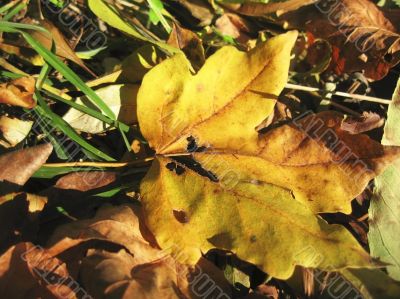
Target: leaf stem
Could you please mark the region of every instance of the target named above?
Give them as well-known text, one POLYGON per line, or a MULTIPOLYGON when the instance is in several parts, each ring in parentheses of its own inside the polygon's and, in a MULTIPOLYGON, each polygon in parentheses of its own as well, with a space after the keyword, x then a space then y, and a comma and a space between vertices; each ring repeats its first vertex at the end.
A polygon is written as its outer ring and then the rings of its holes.
POLYGON ((109 162, 111 163, 103 162, 76 162, 54 163, 47 163, 42 166, 48 167, 52 167, 56 168, 63 167, 87 167, 108 168, 119 168, 128 166, 133 165, 138 165, 146 163, 151 161, 155 158, 154 157, 151 157, 143 159, 127 162, 109 162))
MULTIPOLYGON (((347 93, 339 91, 334 91, 332 92, 328 92, 329 94, 347 98, 351 98, 362 101, 366 101, 378 103, 388 105, 392 102, 390 100, 374 97, 363 95, 347 93)), ((312 92, 317 92, 321 94, 327 93, 327 91, 319 89, 319 88, 304 86, 288 83, 287 83, 285 87, 285 88, 289 89, 305 91, 312 92)))

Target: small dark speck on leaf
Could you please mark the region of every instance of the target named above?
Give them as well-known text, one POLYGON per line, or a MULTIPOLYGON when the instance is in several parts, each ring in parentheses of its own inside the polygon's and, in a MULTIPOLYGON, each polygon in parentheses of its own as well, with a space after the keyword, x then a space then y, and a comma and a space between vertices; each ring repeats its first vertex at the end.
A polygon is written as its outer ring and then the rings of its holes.
POLYGON ((207 148, 204 146, 199 146, 196 141, 196 140, 193 136, 189 136, 189 137, 185 139, 188 141, 187 150, 187 152, 191 153, 194 152, 204 152, 207 148))
POLYGON ((173 214, 177 221, 179 221, 181 223, 187 223, 189 222, 189 218, 185 211, 179 210, 181 211, 177 210, 173 210, 173 214))
POLYGON ((388 53, 384 55, 384 59, 386 63, 391 63, 393 59, 393 55, 389 53, 388 53))
POLYGON ((253 234, 250 238, 250 242, 253 243, 255 243, 257 240, 256 236, 254 235, 253 234))
POLYGON ((181 166, 174 162, 171 162, 166 165, 166 168, 171 171, 175 171, 177 175, 180 175, 184 173, 185 171, 185 169, 181 166))

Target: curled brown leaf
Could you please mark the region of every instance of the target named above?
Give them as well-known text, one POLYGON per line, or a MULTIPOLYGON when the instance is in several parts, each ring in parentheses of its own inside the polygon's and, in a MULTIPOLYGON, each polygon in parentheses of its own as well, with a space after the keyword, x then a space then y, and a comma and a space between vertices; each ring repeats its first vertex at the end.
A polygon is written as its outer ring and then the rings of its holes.
POLYGON ((22 77, 9 82, 0 84, 0 103, 21 107, 29 109, 35 107, 36 103, 33 98, 33 94, 35 89, 35 81, 33 77, 22 77))

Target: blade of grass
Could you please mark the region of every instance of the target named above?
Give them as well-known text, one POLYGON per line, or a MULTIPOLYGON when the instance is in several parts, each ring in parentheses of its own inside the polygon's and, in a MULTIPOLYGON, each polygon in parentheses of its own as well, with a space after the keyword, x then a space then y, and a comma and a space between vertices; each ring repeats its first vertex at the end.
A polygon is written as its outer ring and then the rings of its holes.
POLYGON ((162 2, 159 0, 147 0, 147 2, 150 8, 154 13, 158 20, 162 25, 167 32, 168 33, 170 33, 172 29, 171 28, 171 27, 167 21, 162 14, 163 6, 162 2))
MULTIPOLYGON (((35 113, 39 119, 38 123, 42 130, 53 145, 57 156, 59 159, 66 160, 69 158, 68 152, 55 136, 53 134, 52 129, 48 130, 47 126, 51 121, 51 119, 45 116, 40 114, 39 112, 35 110, 35 113), (43 122, 44 118, 48 120, 48 122, 43 122)), ((43 66, 36 82, 36 90, 40 91, 44 82, 45 82, 52 68, 46 63, 43 66)))
POLYGON ((131 146, 125 133, 120 126, 119 128, 118 126, 118 130, 119 130, 121 135, 123 138, 123 140, 128 152, 131 152, 132 151, 131 146))
MULTIPOLYGON (((95 92, 85 84, 83 80, 77 75, 54 54, 46 48, 29 34, 21 30, 15 29, 16 28, 26 28, 26 26, 20 26, 21 24, 0 21, 0 28, 4 31, 13 33, 17 33, 21 34, 34 50, 44 58, 46 62, 59 72, 71 83, 80 90, 87 95, 89 99, 93 102, 93 104, 100 108, 102 112, 110 118, 116 121, 116 118, 113 112, 95 92)), ((46 32, 48 31, 38 26, 34 26, 42 31, 46 32)))
POLYGON ((18 4, 9 11, 2 19, 3 21, 7 21, 9 20, 17 14, 24 8, 28 5, 27 4, 25 1, 18 4))
POLYGON ((12 1, 0 7, 0 14, 2 14, 9 10, 10 9, 20 1, 17 0, 16 1, 12 1))
POLYGON ((47 105, 42 97, 38 91, 35 91, 34 97, 37 101, 40 106, 35 108, 42 114, 49 117, 53 122, 55 126, 67 135, 70 139, 74 141, 82 147, 94 154, 98 157, 103 159, 107 161, 115 161, 115 159, 98 149, 93 146, 86 141, 67 123, 59 116, 53 112, 51 110, 47 105))
POLYGON ((1 31, 16 30, 22 29, 27 30, 35 30, 40 31, 45 33, 50 34, 45 28, 35 25, 19 23, 10 22, 1 20, 0 23, 0 29, 1 31))
POLYGON ((5 77, 11 79, 16 79, 24 77, 24 75, 14 73, 7 71, 0 71, 0 77, 5 77))
POLYGON ((43 85, 47 78, 51 70, 51 67, 46 63, 45 63, 42 68, 40 73, 36 82, 36 89, 40 91, 41 90, 43 85))
MULTIPOLYGON (((110 125, 114 125, 115 121, 95 110, 86 106, 79 104, 71 100, 68 100, 61 97, 49 91, 43 89, 43 93, 56 100, 66 104, 71 107, 77 110, 89 115, 106 123, 110 125)), ((120 127, 124 132, 128 132, 130 128, 126 124, 119 122, 120 127)))
POLYGON ((58 158, 62 160, 67 160, 68 158, 68 154, 65 150, 63 146, 59 143, 58 139, 52 134, 51 129, 49 131, 48 129, 45 122, 42 120, 47 119, 44 115, 41 115, 35 108, 34 112, 40 120, 37 122, 42 131, 44 132, 46 136, 50 141, 53 146, 54 150, 55 151, 58 158))
MULTIPOLYGON (((22 30, 17 30, 9 26, 11 25, 17 28, 21 28, 20 24, 18 24, 7 22, 0 22, 0 28, 4 27, 12 32, 19 33, 23 36, 28 43, 44 58, 46 62, 58 71, 69 81, 73 84, 79 89, 86 94, 89 99, 105 113, 108 117, 114 121, 113 125, 118 128, 123 138, 124 142, 129 152, 131 150, 129 142, 125 134, 127 128, 122 126, 120 122, 116 120, 116 118, 113 112, 95 92, 89 87, 67 66, 53 53, 47 49, 30 35, 22 30)), ((36 27, 43 31, 47 32, 47 30, 37 26, 30 28, 34 28, 36 27)), ((22 27, 27 28, 26 26, 22 26, 22 27)))
POLYGON ((109 25, 139 40, 145 41, 153 44, 159 47, 163 51, 171 55, 176 53, 181 52, 180 50, 167 44, 167 43, 156 40, 141 30, 140 26, 134 24, 125 18, 121 12, 112 5, 103 0, 88 0, 89 7, 95 15, 104 21, 109 25))
MULTIPOLYGON (((32 177, 35 178, 50 179, 60 175, 67 174, 73 172, 81 172, 86 171, 89 169, 85 167, 69 167, 71 166, 65 167, 57 167, 59 168, 42 166, 41 168, 34 173, 32 177)), ((91 168, 91 170, 95 170, 102 171, 106 169, 104 168, 97 168, 95 169, 91 168)))
POLYGON ((7 70, 8 71, 14 73, 16 76, 17 74, 23 76, 28 76, 30 75, 26 73, 9 63, 8 61, 3 58, 0 57, 0 66, 7 70))

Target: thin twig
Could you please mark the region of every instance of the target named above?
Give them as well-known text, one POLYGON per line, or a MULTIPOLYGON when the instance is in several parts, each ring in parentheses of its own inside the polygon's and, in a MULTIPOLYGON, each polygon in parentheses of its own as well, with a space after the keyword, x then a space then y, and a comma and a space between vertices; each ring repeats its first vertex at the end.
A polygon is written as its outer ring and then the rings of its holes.
POLYGON ((359 222, 361 222, 367 219, 368 219, 369 215, 368 213, 367 213, 356 220, 359 222))
MULTIPOLYGON (((43 164, 43 166, 48 167, 56 168, 65 167, 86 167, 109 168, 119 168, 128 166, 145 164, 146 163, 154 160, 154 157, 149 157, 144 159, 127 162, 76 162, 54 163, 49 163, 43 164)), ((189 156, 193 154, 191 153, 177 153, 175 154, 169 154, 163 155, 166 157, 189 156)))
POLYGON ((43 166, 48 167, 58 168, 61 167, 87 167, 108 168, 119 168, 134 165, 144 164, 153 160, 155 158, 151 157, 150 158, 146 158, 141 160, 137 160, 128 162, 109 162, 111 163, 105 162, 77 162, 55 163, 49 163, 43 164, 43 166))
POLYGON ((374 97, 363 95, 347 93, 339 91, 328 92, 317 88, 287 83, 285 87, 285 88, 289 89, 305 91, 312 92, 317 92, 321 94, 327 93, 331 95, 334 95, 342 97, 356 99, 356 100, 373 102, 388 105, 392 102, 390 100, 374 97))

